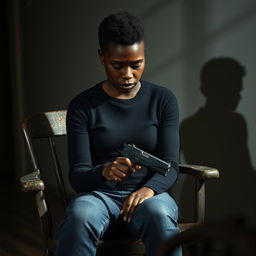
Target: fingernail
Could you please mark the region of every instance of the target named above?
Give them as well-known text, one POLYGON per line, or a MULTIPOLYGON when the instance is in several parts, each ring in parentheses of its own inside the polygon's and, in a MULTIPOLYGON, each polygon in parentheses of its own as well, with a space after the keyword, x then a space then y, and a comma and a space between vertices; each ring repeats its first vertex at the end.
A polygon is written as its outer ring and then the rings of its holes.
POLYGON ((127 217, 125 215, 123 219, 125 222, 127 219, 127 217))
POLYGON ((128 222, 131 222, 131 218, 128 218, 128 222))

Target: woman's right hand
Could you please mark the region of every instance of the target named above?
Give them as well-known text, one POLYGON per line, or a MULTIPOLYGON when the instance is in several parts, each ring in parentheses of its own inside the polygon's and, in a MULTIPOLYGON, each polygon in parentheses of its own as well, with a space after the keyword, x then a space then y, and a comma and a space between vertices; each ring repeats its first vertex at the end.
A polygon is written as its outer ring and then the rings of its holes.
POLYGON ((117 182, 122 182, 131 176, 131 174, 141 169, 141 166, 139 165, 135 165, 131 162, 129 158, 123 157, 117 157, 113 162, 107 163, 105 165, 102 173, 106 180, 113 180, 117 182))

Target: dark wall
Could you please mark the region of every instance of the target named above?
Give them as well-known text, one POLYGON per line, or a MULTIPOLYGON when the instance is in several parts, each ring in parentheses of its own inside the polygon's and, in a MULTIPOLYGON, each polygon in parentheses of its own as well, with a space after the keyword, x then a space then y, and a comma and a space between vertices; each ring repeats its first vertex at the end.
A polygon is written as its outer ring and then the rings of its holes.
POLYGON ((13 127, 12 118, 13 120, 12 111, 12 99, 11 90, 12 92, 10 74, 10 70, 9 39, 9 20, 8 11, 7 0, 3 2, 3 8, 1 8, 2 15, 1 24, 1 30, 3 37, 1 48, 1 63, 0 88, 0 103, 1 119, 0 132, 2 140, 0 151, 0 175, 14 176, 14 164, 13 166, 14 158, 14 150, 13 152, 14 143, 12 133, 13 135, 13 127))
MULTIPOLYGON (((254 0, 248 0, 224 1, 220 0, 198 1, 163 0, 139 1, 59 1, 38 1, 27 0, 21 1, 19 7, 22 68, 22 99, 24 111, 21 115, 25 116, 29 114, 55 109, 64 109, 72 97, 81 91, 106 78, 97 57, 97 27, 102 18, 112 12, 120 10, 128 10, 142 18, 145 25, 147 37, 146 54, 147 66, 145 71, 144 78, 171 88, 176 94, 179 102, 181 124, 195 116, 194 126, 185 131, 186 142, 194 147, 189 152, 182 147, 181 158, 183 162, 197 161, 201 164, 212 165, 220 169, 223 179, 219 181, 209 181, 209 188, 207 192, 207 215, 210 220, 227 216, 231 213, 241 213, 249 218, 253 223, 256 212, 255 194, 256 138, 255 101, 256 37, 255 33, 256 21, 256 5, 254 0), (200 73, 203 66, 210 58, 224 56, 234 59, 246 68, 246 73, 241 82, 240 99, 239 104, 231 111, 222 110, 217 116, 210 112, 205 113, 209 120, 204 134, 198 132, 200 125, 204 120, 197 116, 198 111, 205 106, 207 99, 200 89, 200 73), (196 143, 190 139, 193 135, 201 143, 196 143), (202 156, 202 151, 209 156, 202 156), (243 125, 243 132, 239 131, 243 125), (233 143, 228 142, 228 137, 233 143)), ((223 96, 224 90, 216 86, 215 91, 217 95, 215 102, 217 109, 219 104, 218 94, 223 96)), ((178 189, 181 193, 188 187, 186 179, 180 181, 178 189)), ((176 200, 189 204, 180 192, 176 200)), ((227 94, 227 101, 231 100, 227 94)))

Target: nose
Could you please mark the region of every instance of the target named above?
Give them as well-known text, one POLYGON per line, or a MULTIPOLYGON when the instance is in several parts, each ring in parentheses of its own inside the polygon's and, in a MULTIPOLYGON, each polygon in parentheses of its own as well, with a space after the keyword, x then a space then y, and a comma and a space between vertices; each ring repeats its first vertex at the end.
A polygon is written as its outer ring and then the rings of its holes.
POLYGON ((129 67, 124 67, 122 77, 123 79, 128 80, 134 77, 133 76, 132 68, 128 66, 129 67))

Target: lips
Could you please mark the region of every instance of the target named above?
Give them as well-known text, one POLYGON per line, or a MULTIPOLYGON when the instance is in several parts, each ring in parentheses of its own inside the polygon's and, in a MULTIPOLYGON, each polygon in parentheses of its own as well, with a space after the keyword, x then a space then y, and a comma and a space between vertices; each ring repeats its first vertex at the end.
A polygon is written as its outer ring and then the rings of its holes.
POLYGON ((127 84, 122 84, 122 86, 126 87, 130 87, 134 85, 134 83, 129 83, 127 84))

